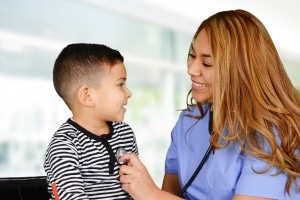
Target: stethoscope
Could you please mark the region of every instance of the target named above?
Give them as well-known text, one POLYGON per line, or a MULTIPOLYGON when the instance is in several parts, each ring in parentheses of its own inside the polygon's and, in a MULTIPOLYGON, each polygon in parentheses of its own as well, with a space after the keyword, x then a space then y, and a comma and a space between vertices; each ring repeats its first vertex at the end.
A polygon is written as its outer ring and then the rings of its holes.
MULTIPOLYGON (((183 194, 193 181, 196 177, 200 171, 207 160, 212 150, 212 145, 210 144, 206 152, 197 168, 191 177, 185 185, 177 195, 177 196, 182 197, 183 194)), ((120 146, 117 150, 116 154, 116 158, 118 162, 120 165, 125 164, 127 164, 128 161, 127 161, 121 163, 118 161, 121 156, 126 153, 125 149, 121 147, 120 146)), ((214 112, 210 111, 209 122, 209 127, 208 127, 210 135, 212 132, 212 125, 213 113, 214 112)))
POLYGON ((123 147, 119 147, 116 152, 116 156, 115 154, 118 163, 121 165, 127 164, 128 161, 126 159, 125 162, 119 162, 119 158, 123 156, 126 152, 126 151, 123 147))
MULTIPOLYGON (((207 160, 212 150, 212 145, 210 144, 206 152, 197 168, 189 180, 177 195, 178 197, 182 197, 183 194, 193 181, 196 177, 200 171, 207 160)), ((213 113, 214 112, 210 111, 209 121, 209 125, 208 130, 211 136, 212 130, 212 125, 213 113)))

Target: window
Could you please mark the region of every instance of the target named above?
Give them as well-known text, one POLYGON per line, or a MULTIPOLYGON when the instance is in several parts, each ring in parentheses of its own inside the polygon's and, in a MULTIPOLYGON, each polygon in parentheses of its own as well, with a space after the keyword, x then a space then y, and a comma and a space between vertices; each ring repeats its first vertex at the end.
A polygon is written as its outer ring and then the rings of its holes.
MULTIPOLYGON (((141 156, 156 181, 160 185, 164 168, 165 153, 169 144, 171 130, 175 123, 179 114, 176 110, 184 107, 186 95, 189 89, 189 79, 186 73, 186 56, 193 34, 178 30, 106 8, 85 1, 73 0, 54 0, 41 2, 37 0, 3 0, 0 7, 0 73, 1 96, 0 113, 0 177, 37 176, 44 175, 43 164, 45 150, 53 134, 61 124, 71 116, 67 107, 55 92, 52 82, 52 70, 54 61, 63 47, 70 43, 83 42, 102 43, 119 50, 124 56, 128 74, 128 86, 134 95, 129 101, 125 121, 131 125, 136 134, 141 156)), ((299 65, 299 60, 286 59, 287 70, 299 88, 300 70, 294 68, 299 65)))

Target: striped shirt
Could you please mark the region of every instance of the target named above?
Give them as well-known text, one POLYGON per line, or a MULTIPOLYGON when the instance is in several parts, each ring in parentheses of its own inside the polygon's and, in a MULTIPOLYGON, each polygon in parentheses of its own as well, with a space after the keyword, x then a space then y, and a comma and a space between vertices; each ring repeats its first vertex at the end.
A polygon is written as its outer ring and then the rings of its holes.
POLYGON ((51 199, 55 199, 50 185, 55 181, 60 199, 61 200, 71 200, 105 199, 109 200, 124 199, 132 199, 126 192, 122 190, 119 178, 119 170, 120 166, 115 157, 116 152, 119 147, 123 147, 128 152, 133 152, 138 154, 138 150, 135 136, 130 126, 123 122, 108 122, 110 131, 109 134, 98 136, 88 131, 69 118, 58 130, 53 136, 50 142, 47 150, 44 164, 44 168, 47 176, 48 186, 48 190, 52 195, 51 199))

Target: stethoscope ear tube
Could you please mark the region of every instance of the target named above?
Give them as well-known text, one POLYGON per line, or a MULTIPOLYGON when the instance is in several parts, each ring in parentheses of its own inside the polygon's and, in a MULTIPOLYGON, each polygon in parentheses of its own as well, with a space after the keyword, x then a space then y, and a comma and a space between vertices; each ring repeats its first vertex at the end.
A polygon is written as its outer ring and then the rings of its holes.
MULTIPOLYGON (((177 195, 178 197, 182 197, 183 194, 186 190, 196 177, 197 175, 198 174, 205 163, 212 150, 212 145, 210 144, 208 148, 199 165, 189 180, 177 195)), ((208 127, 210 135, 212 132, 212 125, 213 113, 214 112, 210 111, 209 122, 209 127, 208 127)))
POLYGON ((212 146, 210 145, 207 150, 199 165, 189 180, 177 195, 177 196, 182 197, 183 194, 186 190, 196 177, 197 175, 200 171, 206 161, 212 150, 212 146))

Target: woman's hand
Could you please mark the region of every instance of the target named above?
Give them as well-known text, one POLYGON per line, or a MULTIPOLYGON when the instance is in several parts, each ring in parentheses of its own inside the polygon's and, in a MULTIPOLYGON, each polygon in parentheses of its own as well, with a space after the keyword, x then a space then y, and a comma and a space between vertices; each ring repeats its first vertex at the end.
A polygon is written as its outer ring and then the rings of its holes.
POLYGON ((161 200, 166 200, 164 199, 173 200, 182 199, 177 197, 158 188, 154 182, 146 168, 143 164, 139 159, 136 154, 132 153, 127 153, 122 156, 118 161, 121 162, 127 161, 127 165, 122 165, 119 172, 120 176, 120 180, 122 185, 123 190, 127 191, 135 200, 154 200, 152 199, 161 200))
POLYGON ((127 165, 122 165, 119 172, 120 174, 120 182, 121 180, 123 190, 127 191, 135 200, 155 199, 154 195, 154 191, 160 191, 160 190, 155 184, 153 180, 149 174, 146 168, 136 155, 137 154, 131 153, 127 154, 124 154, 119 160, 119 162, 123 162, 127 160, 127 165))

